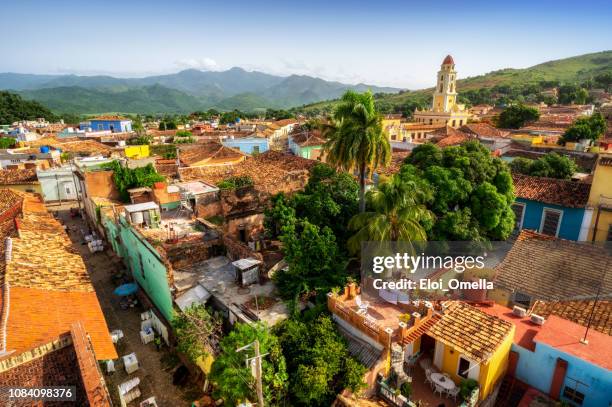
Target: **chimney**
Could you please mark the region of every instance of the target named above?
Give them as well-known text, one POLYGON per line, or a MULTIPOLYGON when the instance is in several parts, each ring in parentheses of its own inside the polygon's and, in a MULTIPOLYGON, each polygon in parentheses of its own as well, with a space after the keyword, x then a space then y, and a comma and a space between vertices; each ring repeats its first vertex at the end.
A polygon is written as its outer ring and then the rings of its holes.
POLYGON ((8 264, 11 262, 12 256, 12 238, 10 237, 6 237, 5 240, 5 263, 8 264))

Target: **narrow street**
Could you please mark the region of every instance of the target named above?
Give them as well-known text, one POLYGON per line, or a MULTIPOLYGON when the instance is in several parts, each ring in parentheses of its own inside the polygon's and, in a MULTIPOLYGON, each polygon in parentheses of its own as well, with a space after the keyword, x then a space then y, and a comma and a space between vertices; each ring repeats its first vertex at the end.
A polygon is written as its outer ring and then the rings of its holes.
POLYGON ((73 243, 73 247, 81 254, 89 272, 93 284, 110 331, 119 329, 123 332, 124 336, 116 346, 119 358, 135 351, 139 364, 139 369, 131 375, 127 375, 121 362, 115 361, 116 372, 107 376, 104 367, 105 379, 113 400, 114 405, 120 406, 117 389, 117 385, 135 377, 140 377, 141 396, 128 406, 138 406, 141 401, 154 396, 159 407, 189 406, 199 393, 197 389, 191 388, 180 388, 173 385, 173 372, 180 364, 179 359, 170 353, 166 345, 159 352, 154 343, 142 344, 140 337, 141 313, 145 311, 140 305, 124 310, 120 308, 119 302, 120 298, 113 293, 115 286, 111 278, 116 266, 106 251, 94 253, 90 253, 83 236, 82 230, 87 228, 85 221, 79 217, 71 218, 69 212, 69 206, 50 206, 49 210, 57 213, 59 218, 67 227, 67 232, 73 243))

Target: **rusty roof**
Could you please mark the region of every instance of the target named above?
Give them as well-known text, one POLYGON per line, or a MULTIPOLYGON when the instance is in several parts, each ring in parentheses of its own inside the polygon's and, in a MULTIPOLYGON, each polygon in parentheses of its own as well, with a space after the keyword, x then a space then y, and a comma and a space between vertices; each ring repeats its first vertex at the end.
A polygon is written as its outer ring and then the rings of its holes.
POLYGON ((589 325, 593 329, 612 336, 612 301, 608 300, 600 300, 596 302, 595 300, 570 300, 568 301, 556 301, 550 302, 540 301, 536 301, 532 307, 530 312, 541 316, 547 318, 552 314, 585 327, 589 325))
POLYGON ((496 351, 502 343, 512 332, 514 328, 512 324, 499 318, 490 315, 469 304, 459 301, 448 301, 443 304, 446 308, 438 322, 433 325, 427 332, 428 335, 460 352, 475 362, 486 362, 496 351))
POLYGON ((179 171, 181 180, 185 181, 200 180, 215 185, 227 178, 234 176, 250 176, 257 189, 273 193, 282 191, 289 192, 293 189, 292 185, 305 184, 308 178, 310 169, 319 162, 292 155, 269 150, 254 157, 249 157, 241 162, 231 165, 200 167, 180 168, 179 171))
POLYGON ((36 173, 36 169, 5 169, 0 171, 0 185, 6 185, 29 184, 34 184, 38 183, 38 181, 36 173))
POLYGON ((217 163, 221 164, 238 160, 244 158, 246 155, 238 150, 222 145, 224 144, 212 141, 210 142, 181 147, 179 150, 179 158, 182 163, 186 165, 192 165, 200 163, 209 164, 217 163))
POLYGON ((461 126, 459 130, 469 134, 473 134, 479 137, 506 138, 510 133, 509 131, 504 131, 500 130, 493 126, 487 123, 468 123, 468 124, 461 126))
POLYGON ((521 174, 512 173, 515 195, 520 198, 551 204, 574 208, 583 208, 587 205, 588 201, 591 184, 567 180, 551 178, 530 176, 521 174))

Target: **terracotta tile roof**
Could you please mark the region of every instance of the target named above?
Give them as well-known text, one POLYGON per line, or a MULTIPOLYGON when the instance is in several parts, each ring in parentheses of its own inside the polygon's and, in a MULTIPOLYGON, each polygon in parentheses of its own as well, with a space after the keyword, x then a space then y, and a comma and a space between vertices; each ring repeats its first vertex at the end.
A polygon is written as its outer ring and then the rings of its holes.
POLYGON ((461 144, 475 137, 474 136, 454 128, 450 126, 446 126, 428 133, 434 140, 433 141, 440 147, 445 147, 457 145, 461 144))
POLYGON ((61 149, 62 152, 67 152, 82 155, 102 155, 109 156, 112 150, 113 149, 108 146, 94 140, 78 140, 80 141, 62 142, 58 143, 53 147, 61 149))
POLYGON ((297 144, 301 147, 316 146, 321 146, 326 142, 318 133, 320 132, 310 132, 306 131, 290 136, 292 138, 293 142, 297 144))
POLYGON ((469 134, 472 134, 481 137, 502 138, 506 137, 511 133, 508 131, 502 131, 487 123, 469 123, 459 128, 459 130, 469 134))
POLYGON ((608 300, 599 300, 597 303, 593 300, 577 300, 575 301, 556 301, 552 302, 536 301, 532 307, 530 312, 547 318, 551 315, 555 315, 586 327, 590 321, 590 327, 595 330, 612 336, 612 301, 608 300))
POLYGON ((398 173, 403 163, 406 158, 410 153, 409 151, 393 151, 390 164, 384 168, 377 171, 377 172, 386 176, 390 176, 396 173, 398 173))
POLYGON ((0 170, 0 185, 32 184, 38 183, 38 181, 35 169, 6 169, 4 170, 0 170))
MULTIPOLYGON (((69 330, 72 323, 82 321, 91 339, 98 359, 115 359, 117 355, 109 335, 108 328, 94 289, 82 258, 74 249, 62 225, 50 215, 39 197, 32 194, 21 194, 22 212, 13 215, 19 234, 13 237, 11 255, 6 262, 4 255, 0 260, 3 265, 3 275, 6 286, 3 294, 10 298, 9 316, 6 325, 7 346, 9 350, 22 351, 69 330)), ((0 196, 4 195, 4 190, 0 190, 0 196)))
POLYGON ((182 163, 186 165, 192 165, 200 163, 209 164, 218 163, 220 164, 235 161, 245 157, 245 154, 235 149, 227 147, 220 143, 216 142, 209 142, 180 148, 179 153, 179 158, 182 163))
POLYGON ((515 195, 520 198, 551 204, 574 208, 582 208, 587 205, 591 186, 591 184, 559 179, 540 177, 536 177, 513 173, 512 175, 514 186, 515 195))
POLYGON ((95 120, 130 120, 126 118, 121 116, 115 115, 101 115, 103 116, 98 116, 94 118, 88 119, 88 121, 95 120))
POLYGON ((295 119, 282 119, 284 120, 279 120, 272 123, 280 128, 289 125, 293 124, 297 124, 299 122, 295 119))
POLYGON ((519 292, 531 296, 533 300, 558 301, 593 299, 597 293, 598 287, 602 286, 602 293, 612 293, 612 274, 609 269, 611 262, 610 255, 604 246, 558 239, 533 232, 523 230, 503 261, 495 267, 496 276, 495 283, 496 288, 504 289, 514 292, 519 292))
MULTIPOLYGON (((24 194, 20 192, 11 189, 5 188, 0 188, 0 218, 5 218, 1 215, 3 215, 8 211, 17 207, 20 211, 24 197, 24 194)), ((10 218, 12 219, 14 216, 10 218)))
POLYGON ((475 307, 461 301, 451 301, 444 303, 447 307, 439 321, 430 328, 427 334, 458 351, 477 363, 487 361, 502 343, 512 332, 514 328, 512 324, 499 318, 489 315, 475 307))
POLYGON ((248 176, 252 178, 257 189, 268 192, 272 194, 281 191, 289 192, 299 186, 303 188, 308 178, 310 169, 318 162, 311 160, 270 150, 255 157, 249 157, 245 160, 233 165, 181 168, 179 171, 181 180, 186 181, 200 180, 214 185, 231 176, 248 176))

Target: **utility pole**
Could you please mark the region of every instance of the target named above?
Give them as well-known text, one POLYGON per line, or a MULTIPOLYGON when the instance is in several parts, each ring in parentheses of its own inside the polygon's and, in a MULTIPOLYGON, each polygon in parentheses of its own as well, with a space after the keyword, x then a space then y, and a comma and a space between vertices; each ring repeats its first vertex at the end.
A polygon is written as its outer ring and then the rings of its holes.
POLYGON ((260 345, 258 340, 256 339, 254 343, 255 356, 256 378, 256 386, 259 407, 264 407, 264 403, 262 383, 262 368, 260 350, 260 345))
POLYGON ((264 407, 263 387, 262 382, 262 365, 261 363, 262 357, 267 355, 269 353, 260 354, 260 344, 258 339, 251 343, 240 348, 236 349, 236 352, 240 352, 249 348, 253 345, 255 356, 251 358, 246 357, 246 363, 247 367, 250 367, 252 362, 256 363, 255 364, 256 391, 258 399, 258 407, 264 407))

